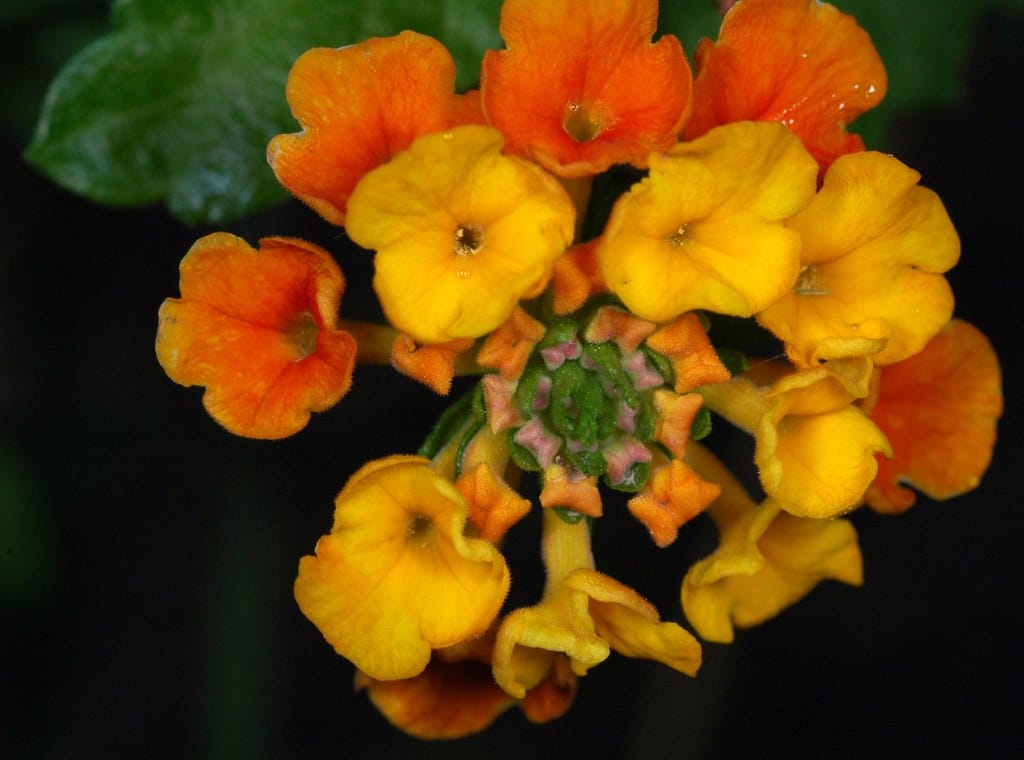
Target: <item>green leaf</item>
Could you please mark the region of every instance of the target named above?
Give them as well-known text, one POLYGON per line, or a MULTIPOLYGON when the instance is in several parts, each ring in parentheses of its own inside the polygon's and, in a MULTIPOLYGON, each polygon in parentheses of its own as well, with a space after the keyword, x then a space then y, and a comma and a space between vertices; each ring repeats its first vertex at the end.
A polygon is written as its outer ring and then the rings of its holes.
POLYGON ((449 43, 458 68, 460 90, 476 81, 483 50, 501 45, 497 30, 500 0, 442 0, 414 5, 406 0, 334 0, 324 3, 294 0, 114 0, 111 32, 77 54, 52 83, 26 157, 60 184, 101 203, 133 205, 165 200, 174 214, 189 222, 224 222, 286 198, 265 161, 265 147, 271 136, 298 130, 285 101, 284 86, 291 64, 306 49, 317 46, 341 47, 369 37, 391 35, 409 27, 449 43))

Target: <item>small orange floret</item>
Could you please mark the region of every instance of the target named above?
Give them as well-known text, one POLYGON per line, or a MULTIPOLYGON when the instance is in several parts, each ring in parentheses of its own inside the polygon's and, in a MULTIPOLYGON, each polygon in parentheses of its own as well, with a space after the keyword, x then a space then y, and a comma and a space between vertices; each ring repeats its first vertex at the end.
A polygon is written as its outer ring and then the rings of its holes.
POLYGON ((418 346, 411 337, 401 334, 395 339, 392 349, 392 364, 397 371, 424 384, 443 397, 449 393, 456 370, 455 363, 457 355, 469 348, 473 343, 472 338, 456 339, 444 343, 418 346))
POLYGON ((877 400, 869 415, 891 441, 894 453, 892 459, 878 458, 878 473, 865 497, 869 506, 882 513, 901 513, 915 502, 914 491, 900 486, 901 482, 913 485, 932 498, 946 499, 975 488, 990 463, 996 436, 996 424, 1003 411, 1000 365, 994 350, 985 335, 965 321, 953 320, 945 329, 933 338, 921 352, 903 361, 882 368, 877 400))
POLYGON ((521 375, 536 343, 544 336, 546 329, 544 324, 532 318, 525 310, 517 306, 510 317, 488 336, 477 355, 477 362, 480 366, 498 370, 505 380, 517 380, 521 375))
POLYGON ((317 48, 308 51, 295 62, 287 81, 286 96, 293 114, 304 131, 276 136, 267 147, 268 160, 280 183, 333 224, 341 225, 345 222, 347 199, 362 176, 411 144, 418 137, 463 123, 482 123, 479 94, 454 95, 455 65, 445 46, 433 39, 407 30, 394 37, 370 39, 341 49, 317 48))
POLYGON ((858 25, 852 16, 840 13, 834 6, 814 0, 744 0, 727 12, 717 42, 703 39, 695 53, 698 75, 694 83, 693 111, 685 129, 686 140, 697 138, 716 126, 737 121, 780 121, 792 130, 818 162, 823 172, 837 156, 864 149, 862 138, 846 132, 846 125, 881 101, 888 85, 884 66, 867 33, 858 25))
POLYGON ((646 345, 651 349, 666 356, 671 363, 675 377, 675 392, 682 394, 702 385, 728 382, 732 376, 719 358, 696 314, 688 312, 660 329, 646 340, 646 345))
POLYGON ((465 499, 468 507, 468 518, 483 539, 497 545, 509 529, 529 512, 531 505, 529 501, 518 494, 493 472, 489 464, 481 463, 472 470, 461 475, 454 484, 465 499))
POLYGON ((652 44, 657 18, 657 0, 630 2, 593 2, 589 0, 506 0, 502 9, 500 30, 507 49, 485 53, 481 77, 482 103, 487 120, 506 136, 508 151, 534 160, 561 177, 593 176, 614 164, 627 163, 643 168, 651 151, 664 151, 676 142, 688 109, 692 74, 678 39, 665 35, 652 44))
POLYGON ((555 262, 551 281, 553 301, 553 309, 557 315, 565 315, 573 312, 582 307, 592 295, 608 292, 599 268, 596 253, 597 237, 595 239, 572 247, 555 262))
POLYGON ((232 432, 247 437, 274 439, 288 436, 305 427, 312 411, 323 411, 337 402, 350 387, 357 345, 351 334, 337 328, 337 308, 345 285, 341 272, 331 255, 315 245, 294 239, 270 238, 261 240, 259 251, 229 233, 213 233, 196 242, 181 262, 180 299, 167 299, 161 307, 156 346, 158 360, 170 378, 180 384, 206 386, 203 403, 215 420, 232 432))
POLYGON ((587 476, 576 470, 565 467, 559 464, 552 464, 543 471, 543 485, 539 498, 541 505, 546 508, 568 509, 595 518, 599 517, 603 514, 602 500, 598 489, 596 476, 587 476))
POLYGON ((681 526, 705 510, 720 494, 720 486, 702 480, 693 469, 680 459, 672 459, 668 464, 656 469, 643 489, 627 503, 630 513, 646 526, 657 546, 664 548, 674 541, 681 526))

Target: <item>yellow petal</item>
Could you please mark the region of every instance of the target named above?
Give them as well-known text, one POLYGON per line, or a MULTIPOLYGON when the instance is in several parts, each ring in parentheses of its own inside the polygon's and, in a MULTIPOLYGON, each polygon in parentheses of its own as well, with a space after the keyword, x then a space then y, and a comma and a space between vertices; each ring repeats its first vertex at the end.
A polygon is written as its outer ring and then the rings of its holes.
POLYGON ((567 587, 589 599, 588 611, 595 622, 598 634, 607 641, 614 651, 628 657, 651 659, 693 677, 700 666, 702 653, 700 645, 692 635, 676 623, 662 622, 655 608, 632 589, 597 571, 581 569, 571 574, 566 580, 567 587))
POLYGON ((302 558, 294 593, 301 609, 340 654, 374 679, 390 680, 413 677, 427 667, 431 649, 451 645, 481 634, 494 619, 509 588, 509 575, 503 557, 488 541, 464 537, 468 509, 457 489, 430 469, 428 460, 398 455, 370 463, 353 476, 337 498, 333 531, 319 540, 315 555, 302 558))
POLYGON ((797 139, 781 124, 743 122, 717 128, 698 140, 673 147, 667 155, 651 155, 649 175, 616 203, 598 247, 598 259, 606 284, 637 316, 660 323, 690 310, 703 308, 726 314, 750 316, 790 290, 799 270, 799 236, 784 226, 785 220, 806 206, 814 194, 817 165, 797 139))
POLYGON ((494 129, 476 126, 466 126, 417 139, 408 150, 364 176, 349 198, 346 231, 357 244, 376 251, 374 286, 391 324, 421 343, 440 343, 456 338, 476 338, 498 327, 511 316, 519 299, 538 295, 549 280, 555 260, 564 252, 573 237, 575 212, 571 201, 559 182, 528 161, 502 155, 503 136, 494 129))
POLYGON ((804 268, 795 288, 758 315, 758 320, 787 344, 788 351, 807 367, 823 360, 852 355, 854 350, 870 351, 876 364, 891 364, 915 353, 951 319, 954 296, 943 274, 957 262, 960 249, 958 236, 937 194, 916 184, 920 175, 890 156, 870 151, 841 156, 829 169, 822 188, 808 207, 788 223, 802 238, 801 262, 804 268))

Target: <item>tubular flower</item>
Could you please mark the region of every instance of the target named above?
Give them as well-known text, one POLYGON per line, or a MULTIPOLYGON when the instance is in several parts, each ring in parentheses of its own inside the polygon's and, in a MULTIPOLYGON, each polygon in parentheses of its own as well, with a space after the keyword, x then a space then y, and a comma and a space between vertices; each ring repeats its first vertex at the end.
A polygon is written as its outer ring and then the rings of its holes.
POLYGON ((706 309, 727 315, 748 316, 763 309, 790 289, 799 274, 800 238, 783 223, 807 205, 815 192, 816 165, 794 136, 780 125, 749 122, 724 126, 693 142, 680 144, 663 155, 651 155, 649 175, 615 203, 597 251, 601 272, 609 288, 637 316, 660 323, 694 309, 706 309))
POLYGON ((921 352, 901 362, 881 368, 875 394, 864 401, 865 410, 892 442, 894 453, 892 460, 880 460, 878 474, 866 494, 866 503, 877 511, 888 513, 902 512, 915 502, 914 492, 900 486, 900 482, 912 485, 934 499, 947 499, 977 487, 990 462, 995 442, 997 422, 1003 411, 1000 367, 995 351, 982 332, 962 320, 953 320, 927 344, 921 352))
POLYGON ((916 353, 950 320, 953 308, 953 294, 943 274, 958 261, 960 249, 958 236, 937 194, 917 185, 920 175, 892 157, 871 151, 841 157, 830 167, 821 190, 808 207, 790 220, 789 226, 801 234, 801 272, 794 288, 757 315, 758 321, 786 343, 788 356, 799 365, 812 366, 825 360, 872 352, 876 364, 892 364, 916 353))
POLYGON ((702 662, 700 645, 691 635, 675 623, 661 621, 655 608, 631 589, 593 569, 588 526, 583 520, 571 525, 548 509, 544 516, 544 556, 547 580, 543 599, 537 606, 517 610, 506 616, 499 626, 494 649, 494 677, 505 691, 520 698, 549 674, 564 654, 574 674, 581 676, 607 657, 611 649, 629 657, 641 657, 658 661, 686 674, 694 675, 702 662))
POLYGON ((688 111, 691 73, 679 40, 669 34, 651 44, 657 21, 657 0, 643 0, 627 3, 598 3, 585 0, 506 0, 502 8, 500 30, 507 49, 485 53, 481 75, 481 100, 488 122, 506 134, 508 151, 536 161, 560 177, 593 176, 620 162, 644 168, 650 153, 669 149, 676 141, 688 111))
POLYGON ((559 182, 531 163, 502 155, 502 135, 486 127, 466 126, 421 138, 408 149, 364 177, 351 196, 346 231, 362 247, 376 250, 374 285, 389 322, 421 343, 439 343, 458 338, 474 338, 488 333, 510 317, 519 299, 537 296, 547 284, 554 262, 572 241, 575 209, 559 182))
POLYGON ((716 43, 704 38, 694 52, 698 73, 694 85, 692 114, 685 128, 686 139, 695 139, 718 125, 744 120, 777 121, 792 129, 824 171, 838 156, 865 149, 861 137, 846 133, 846 125, 881 101, 887 89, 886 71, 867 33, 850 16, 819 0, 744 0, 727 12, 716 43))
POLYGON ((288 103, 304 131, 275 137, 268 146, 267 158, 280 183, 329 221, 340 226, 345 223, 347 200, 362 176, 409 146, 417 137, 451 128, 458 124, 482 121, 477 100, 454 94, 455 64, 445 47, 430 37, 407 31, 393 37, 372 39, 340 49, 314 48, 298 58, 289 75, 286 92, 288 103))
POLYGON ((304 428, 311 414, 332 407, 350 388, 357 344, 351 335, 337 327, 337 309, 345 285, 341 272, 331 255, 315 245, 288 238, 263 238, 258 251, 234 235, 216 232, 197 241, 180 263, 180 299, 167 299, 160 309, 156 348, 157 359, 170 378, 183 386, 204 385, 203 403, 210 415, 232 433, 253 438, 284 438, 304 428))
POLYGON ((629 512, 648 528, 656 545, 663 548, 669 545, 674 541, 681 526, 701 513, 719 494, 719 485, 703 481, 681 458, 658 463, 644 488, 628 502, 629 512))
POLYGON ((883 433, 853 402, 850 383, 827 367, 788 373, 769 387, 759 386, 745 378, 738 378, 727 384, 703 386, 700 391, 709 407, 757 437, 754 459, 764 491, 791 515, 802 517, 828 518, 841 514, 858 506, 877 472, 876 453, 892 456, 892 448, 883 433))
POLYGON ((333 529, 317 543, 316 556, 302 557, 294 590, 298 605, 336 650, 372 678, 387 680, 410 678, 422 672, 430 660, 431 650, 453 645, 483 634, 497 614, 509 588, 509 573, 502 555, 486 540, 466 537, 467 505, 457 489, 431 469, 427 459, 409 456, 395 456, 369 463, 353 475, 336 499, 333 529))
POLYGON ((721 486, 722 494, 708 509, 720 533, 720 546, 713 554, 692 566, 682 583, 681 599, 684 612, 701 637, 712 642, 730 643, 734 636, 733 626, 750 627, 769 619, 807 594, 822 580, 833 579, 858 587, 862 582, 862 560, 854 528, 848 520, 819 520, 794 517, 780 511, 779 506, 770 499, 756 506, 726 467, 706 450, 696 446, 693 453, 694 464, 704 476, 715 479, 721 486))

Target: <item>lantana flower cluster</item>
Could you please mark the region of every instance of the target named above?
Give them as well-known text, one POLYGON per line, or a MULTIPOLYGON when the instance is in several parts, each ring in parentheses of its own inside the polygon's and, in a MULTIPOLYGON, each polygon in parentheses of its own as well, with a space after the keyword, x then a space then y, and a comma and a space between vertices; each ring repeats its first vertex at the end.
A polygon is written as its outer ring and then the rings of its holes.
POLYGON ((892 514, 912 506, 917 490, 941 500, 977 487, 990 458, 1002 405, 998 362, 985 336, 953 315, 954 297, 944 275, 961 256, 958 236, 938 196, 896 157, 871 151, 846 126, 885 96, 887 74, 869 38, 852 17, 816 0, 741 0, 726 13, 717 39, 699 43, 692 66, 677 38, 656 35, 656 1, 505 0, 499 27, 506 47, 484 54, 477 90, 456 93, 454 60, 440 42, 415 32, 305 53, 294 63, 285 94, 302 131, 272 138, 267 158, 280 183, 374 257, 373 284, 387 324, 342 319, 338 308, 346 282, 331 253, 306 241, 274 237, 252 245, 225 232, 199 239, 181 263, 181 295, 161 307, 156 355, 171 380, 205 387, 204 404, 213 418, 234 434, 259 438, 289 437, 347 393, 357 363, 385 363, 445 395, 457 373, 479 378, 425 435, 421 450, 371 461, 351 475, 336 499, 331 527, 299 565, 294 598, 331 646, 357 668, 356 683, 392 723, 415 736, 446 739, 480 731, 513 704, 538 723, 565 713, 583 676, 612 653, 654 660, 693 677, 701 664, 701 644, 685 627, 661 615, 640 593, 597 569, 590 533, 627 512, 649 533, 656 552, 705 511, 719 530, 719 548, 680 571, 682 613, 702 640, 723 643, 799 600, 824 579, 860 585, 863 561, 848 513, 861 506, 892 514), (510 610, 506 600, 512 578, 503 550, 510 527, 539 508, 545 583, 535 604, 510 610), (751 434, 761 494, 750 494, 715 452, 711 426, 723 420, 751 434), (748 355, 736 341, 737 326, 778 344, 775 356, 748 355), (536 477, 539 506, 521 494, 525 477, 536 477))

